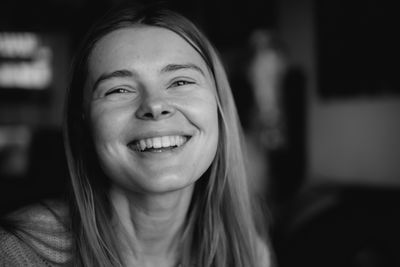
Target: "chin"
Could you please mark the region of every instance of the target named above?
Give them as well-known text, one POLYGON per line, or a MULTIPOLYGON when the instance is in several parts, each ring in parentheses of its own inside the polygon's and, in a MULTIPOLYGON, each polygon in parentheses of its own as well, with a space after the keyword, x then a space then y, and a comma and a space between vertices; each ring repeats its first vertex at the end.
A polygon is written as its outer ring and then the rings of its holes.
POLYGON ((129 191, 137 193, 146 194, 160 194, 174 192, 187 189, 193 187, 196 181, 194 179, 190 179, 175 175, 170 175, 166 176, 165 174, 158 176, 147 176, 140 179, 123 179, 126 181, 114 181, 117 183, 123 188, 129 191), (153 177, 149 178, 146 177, 153 177))

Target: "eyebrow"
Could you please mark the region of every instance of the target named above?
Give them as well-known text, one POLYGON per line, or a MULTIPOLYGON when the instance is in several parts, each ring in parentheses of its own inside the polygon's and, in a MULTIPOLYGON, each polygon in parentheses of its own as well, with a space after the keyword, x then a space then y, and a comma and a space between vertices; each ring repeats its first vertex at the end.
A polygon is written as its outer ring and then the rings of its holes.
POLYGON ((205 74, 202 69, 198 66, 194 64, 190 63, 186 64, 169 64, 162 68, 161 71, 162 72, 171 72, 183 69, 190 69, 194 70, 198 72, 202 75, 205 76, 205 74))
MULTIPOLYGON (((114 78, 128 78, 132 77, 137 76, 136 72, 130 70, 122 69, 121 70, 117 70, 109 73, 104 73, 100 75, 100 76, 95 82, 92 88, 92 91, 95 91, 99 84, 105 80, 111 79, 114 78)), ((163 67, 160 71, 161 73, 172 72, 184 69, 189 69, 194 70, 198 72, 205 77, 205 74, 203 70, 198 66, 194 64, 190 63, 186 64, 169 64, 163 67)))
POLYGON ((129 70, 121 69, 123 70, 119 70, 109 73, 104 73, 100 75, 100 76, 95 82, 92 88, 92 91, 95 91, 98 86, 102 81, 114 78, 122 78, 131 77, 135 76, 134 72, 133 72, 129 70))

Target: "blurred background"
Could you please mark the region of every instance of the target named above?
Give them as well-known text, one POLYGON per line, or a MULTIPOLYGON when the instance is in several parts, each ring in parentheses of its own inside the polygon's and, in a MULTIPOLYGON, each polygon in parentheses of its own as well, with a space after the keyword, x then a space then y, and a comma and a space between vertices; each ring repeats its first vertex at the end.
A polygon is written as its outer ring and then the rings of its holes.
MULTIPOLYGON (((254 194, 265 204, 271 241, 278 266, 400 266, 398 252, 400 247, 400 80, 397 73, 400 60, 398 33, 400 21, 394 1, 382 0, 326 0, 322 1, 302 0, 249 0, 245 1, 211 0, 169 0, 164 3, 195 21, 217 47, 225 64, 237 104, 241 122, 245 130, 248 165, 254 194)), ((66 191, 67 172, 61 134, 63 105, 72 57, 80 41, 92 22, 106 10, 125 0, 2 0, 0 4, 0 215, 40 199, 62 196, 66 191)))

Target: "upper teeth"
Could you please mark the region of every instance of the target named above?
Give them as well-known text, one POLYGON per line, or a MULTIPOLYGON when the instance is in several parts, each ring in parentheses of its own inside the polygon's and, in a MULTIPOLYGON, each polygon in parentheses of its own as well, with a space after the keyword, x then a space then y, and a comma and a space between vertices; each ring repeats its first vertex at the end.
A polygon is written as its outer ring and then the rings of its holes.
POLYGON ((187 141, 187 137, 183 136, 163 136, 161 137, 157 137, 142 139, 135 142, 136 148, 141 151, 152 148, 163 148, 167 147, 180 146, 187 141))

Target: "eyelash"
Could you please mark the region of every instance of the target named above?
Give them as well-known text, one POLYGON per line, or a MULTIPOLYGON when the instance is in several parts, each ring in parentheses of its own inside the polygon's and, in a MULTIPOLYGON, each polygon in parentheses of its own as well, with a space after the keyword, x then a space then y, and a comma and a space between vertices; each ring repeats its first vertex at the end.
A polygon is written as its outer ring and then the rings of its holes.
POLYGON ((110 94, 117 93, 126 93, 131 92, 127 89, 123 88, 116 88, 114 89, 113 89, 105 93, 105 96, 112 95, 110 94))
MULTIPOLYGON (((170 87, 178 86, 182 86, 192 84, 196 83, 195 82, 186 80, 177 80, 172 83, 170 87)), ((109 91, 105 93, 105 97, 106 96, 116 93, 127 93, 131 92, 130 90, 123 88, 114 88, 116 89, 109 90, 109 91)))
POLYGON ((194 82, 186 80, 176 80, 178 81, 174 81, 171 85, 171 87, 176 86, 182 86, 190 84, 194 84, 194 82))

